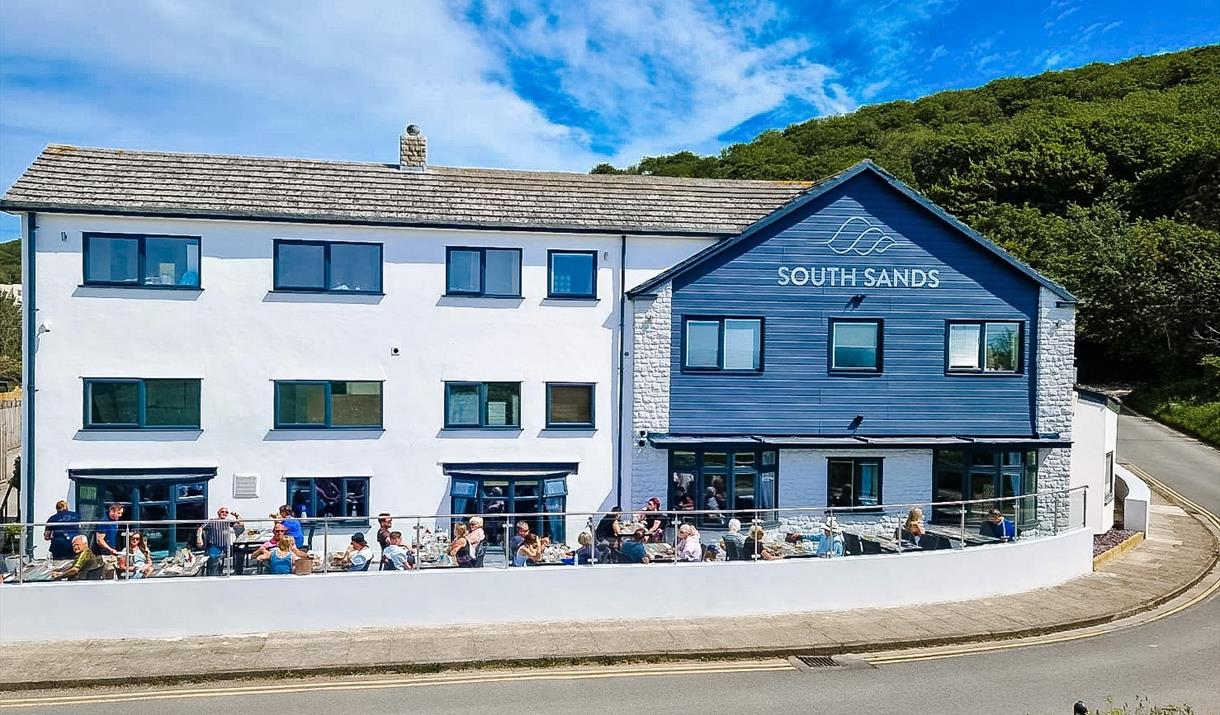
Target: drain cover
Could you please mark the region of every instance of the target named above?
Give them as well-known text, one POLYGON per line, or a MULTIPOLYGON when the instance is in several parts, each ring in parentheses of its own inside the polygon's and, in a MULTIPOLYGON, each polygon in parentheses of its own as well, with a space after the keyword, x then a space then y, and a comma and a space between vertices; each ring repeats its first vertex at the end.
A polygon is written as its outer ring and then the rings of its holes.
POLYGON ((795 656, 801 663, 812 668, 816 668, 839 667, 839 663, 836 662, 832 656, 795 656))

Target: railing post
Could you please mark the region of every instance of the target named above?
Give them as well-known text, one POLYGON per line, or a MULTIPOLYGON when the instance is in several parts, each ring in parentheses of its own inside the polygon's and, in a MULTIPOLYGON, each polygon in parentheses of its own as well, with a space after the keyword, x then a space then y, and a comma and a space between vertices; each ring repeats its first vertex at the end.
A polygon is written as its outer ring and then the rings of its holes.
POLYGON ((129 522, 125 533, 124 546, 124 557, 122 567, 120 571, 120 575, 116 573, 116 578, 127 578, 128 575, 127 570, 131 564, 131 535, 133 531, 131 523, 129 522))
POLYGON ((960 543, 963 550, 966 546, 966 541, 965 537, 966 531, 966 508, 964 504, 959 504, 960 528, 960 543))
MULTIPOLYGON (((596 551, 598 546, 594 527, 594 519, 595 515, 590 515, 587 520, 587 526, 590 536, 590 554, 589 565, 595 566, 597 562, 597 556, 596 551)), ((574 565, 579 565, 579 548, 577 552, 574 565)))
MULTIPOLYGON (((761 550, 761 538, 755 535, 754 542, 754 552, 751 557, 755 562, 761 558, 760 548, 761 550)), ((761 520, 755 514, 755 518, 751 522, 751 532, 754 532, 754 527, 758 527, 761 528, 761 520)))
MULTIPOLYGON (((1053 534, 1057 535, 1059 532, 1059 502, 1062 492, 1058 492, 1055 496, 1053 520, 1053 534)), ((1069 506, 1070 508, 1070 501, 1069 506)))
POLYGON ((422 526, 419 518, 415 517, 415 524, 413 528, 415 533, 414 537, 415 551, 415 565, 417 570, 420 569, 422 563, 421 536, 422 526))
MULTIPOLYGON (((24 584, 24 567, 27 539, 27 533, 26 524, 22 521, 19 546, 17 550, 17 580, 18 584, 24 584)), ((48 561, 52 564, 53 571, 53 559, 49 557, 48 561)))
POLYGON ((511 566, 515 555, 510 548, 510 538, 512 531, 511 519, 506 516, 503 526, 503 540, 502 540, 504 555, 504 564, 502 568, 506 569, 511 566))
POLYGON ((1083 485, 1082 498, 1082 522, 1080 526, 1083 527, 1087 525, 1088 488, 1088 485, 1083 485))
POLYGON ((323 573, 329 573, 329 565, 330 561, 329 552, 329 519, 323 519, 323 573))

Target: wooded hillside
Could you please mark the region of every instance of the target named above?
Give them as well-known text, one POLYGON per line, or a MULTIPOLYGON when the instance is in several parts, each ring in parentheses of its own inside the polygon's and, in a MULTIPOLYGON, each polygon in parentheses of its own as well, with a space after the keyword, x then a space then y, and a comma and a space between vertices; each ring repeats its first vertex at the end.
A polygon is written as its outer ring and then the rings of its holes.
POLYGON ((942 92, 913 102, 901 101, 865 107, 849 115, 810 120, 725 149, 719 156, 699 156, 688 152, 647 158, 626 170, 600 164, 593 173, 636 173, 695 177, 817 180, 869 157, 1008 250, 1069 288, 1080 298, 1078 354, 1083 379, 1199 375, 1203 356, 1220 354, 1220 316, 1220 45, 1025 78, 1002 79, 973 90, 942 92))

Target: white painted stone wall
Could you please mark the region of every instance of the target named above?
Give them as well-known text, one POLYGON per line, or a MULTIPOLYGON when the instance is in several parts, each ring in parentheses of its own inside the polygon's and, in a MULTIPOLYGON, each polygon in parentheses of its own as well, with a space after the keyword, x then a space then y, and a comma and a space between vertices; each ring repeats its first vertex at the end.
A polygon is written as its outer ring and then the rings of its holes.
POLYGON ((1078 394, 1074 394, 1073 443, 1071 450, 1071 486, 1088 486, 1085 516, 1088 525, 1096 534, 1110 530, 1114 520, 1114 499, 1106 500, 1106 453, 1115 454, 1115 466, 1117 470, 1117 413, 1095 400, 1080 398, 1078 394))
POLYGON ((672 348, 672 286, 667 282, 653 298, 639 298, 632 302, 633 311, 632 330, 633 341, 632 366, 632 439, 630 508, 639 510, 651 496, 658 496, 665 507, 667 499, 667 451, 649 446, 644 435, 654 432, 667 433, 669 426, 669 397, 672 348))
POLYGON ((752 562, 554 567, 531 569, 455 569, 442 572, 376 572, 334 575, 158 579, 120 583, 96 582, 30 584, 0 587, 0 644, 34 641, 175 637, 378 627, 418 627, 465 623, 489 624, 655 618, 715 619, 755 615, 897 607, 1007 595, 1059 584, 1092 571, 1092 533, 1080 529, 1055 536, 991 546, 915 554, 752 562), (632 597, 628 594, 680 594, 702 594, 702 598, 632 597), (504 607, 487 608, 488 593, 504 607), (167 604, 191 604, 190 608, 167 608, 167 604), (236 604, 269 604, 265 607, 240 607, 236 604))
MULTIPOLYGON (((841 513, 836 517, 840 522, 864 525, 877 532, 892 531, 905 517, 910 504, 919 504, 924 510, 926 519, 931 517, 927 505, 931 500, 933 450, 855 450, 851 451, 827 450, 780 450, 779 505, 783 507, 826 507, 828 494, 827 458, 882 458, 882 498, 887 507, 880 513, 841 513)), ((824 509, 813 508, 806 512, 786 513, 781 517, 781 529, 815 530, 824 518, 824 509)))
MULTIPOLYGON (((1075 307, 1057 307, 1059 297, 1047 288, 1041 288, 1039 295, 1035 364, 1036 374, 1036 428, 1039 434, 1056 433, 1062 438, 1070 439, 1072 435, 1073 403, 1076 375, 1074 355, 1075 307)), ((1041 451, 1038 479, 1038 491, 1063 489, 1071 486, 1071 448, 1057 448, 1041 451)), ((1055 506, 1051 500, 1040 499, 1038 508, 1043 519, 1049 518, 1055 506)), ((1068 499, 1058 499, 1060 525, 1070 518, 1068 499)), ((1090 500, 1097 495, 1089 494, 1090 500)))

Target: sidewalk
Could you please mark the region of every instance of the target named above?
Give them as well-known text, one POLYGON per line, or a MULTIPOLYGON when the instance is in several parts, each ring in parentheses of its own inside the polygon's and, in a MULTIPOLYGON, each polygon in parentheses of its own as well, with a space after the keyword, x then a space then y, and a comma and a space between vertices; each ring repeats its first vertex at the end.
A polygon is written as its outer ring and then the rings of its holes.
MULTIPOLYGON (((422 671, 455 668, 603 661, 749 657, 877 651, 920 646, 1015 638, 1109 622, 1153 608, 1183 592, 1210 571, 1219 557, 1216 530, 1156 495, 1153 506, 1153 528, 1142 545, 1097 571, 1062 585, 1013 596, 917 607, 743 618, 732 621, 668 619, 575 622, 494 626, 475 626, 263 634, 249 636, 18 644, 0 649, 0 690, 34 689, 130 682, 134 672, 142 683, 360 672, 422 671)), ((736 597, 748 597, 748 583, 736 597)), ((70 618, 72 614, 45 614, 49 617, 70 618)), ((676 598, 678 594, 654 594, 659 598, 676 598)))

